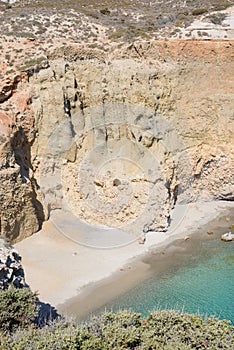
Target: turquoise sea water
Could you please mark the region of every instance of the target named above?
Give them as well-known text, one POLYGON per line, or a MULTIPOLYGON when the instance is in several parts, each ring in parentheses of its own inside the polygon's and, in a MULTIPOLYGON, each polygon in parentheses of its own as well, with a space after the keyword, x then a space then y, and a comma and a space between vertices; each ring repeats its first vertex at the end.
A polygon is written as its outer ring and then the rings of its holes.
POLYGON ((167 268, 165 271, 159 273, 157 266, 157 261, 151 261, 151 268, 152 272, 150 277, 136 287, 109 303, 106 308, 116 311, 124 308, 131 309, 146 315, 148 310, 159 309, 175 309, 186 312, 193 313, 199 313, 203 315, 214 315, 221 319, 230 319, 234 325, 234 241, 227 243, 221 241, 220 237, 210 237, 202 241, 197 240, 194 245, 193 253, 185 254, 181 261, 178 262, 178 256, 170 257, 176 259, 167 268))

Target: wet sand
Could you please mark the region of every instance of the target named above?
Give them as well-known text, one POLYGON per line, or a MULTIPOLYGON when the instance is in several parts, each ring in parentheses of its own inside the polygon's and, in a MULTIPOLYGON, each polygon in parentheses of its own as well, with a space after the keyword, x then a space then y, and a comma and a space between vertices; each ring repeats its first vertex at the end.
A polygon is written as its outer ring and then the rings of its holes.
POLYGON ((220 238, 223 233, 228 231, 230 225, 234 223, 234 209, 226 209, 214 219, 199 227, 191 234, 187 240, 181 239, 173 239, 171 243, 152 248, 145 255, 135 259, 124 269, 101 282, 88 287, 81 293, 58 307, 59 311, 68 316, 74 316, 80 320, 88 318, 90 314, 104 310, 106 304, 111 305, 111 302, 121 295, 135 287, 137 285, 144 282, 153 275, 158 278, 170 271, 178 269, 182 265, 186 264, 187 259, 193 254, 199 254, 200 246, 202 241, 220 238), (213 234, 209 234, 206 232, 213 232, 213 234))

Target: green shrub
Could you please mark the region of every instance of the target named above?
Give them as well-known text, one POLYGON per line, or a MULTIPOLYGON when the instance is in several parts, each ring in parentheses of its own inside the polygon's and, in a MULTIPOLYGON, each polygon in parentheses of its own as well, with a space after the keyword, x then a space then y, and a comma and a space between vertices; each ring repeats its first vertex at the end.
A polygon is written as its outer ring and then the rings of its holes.
POLYGON ((37 305, 36 307, 37 294, 32 292, 27 288, 23 288, 19 289, 11 285, 8 289, 0 291, 0 331, 6 332, 10 332, 14 330, 19 327, 24 328, 30 325, 32 321, 37 314, 37 305))
POLYGON ((207 318, 203 320, 199 315, 182 314, 176 311, 156 311, 150 312, 146 318, 142 318, 140 314, 124 310, 116 313, 108 312, 100 316, 93 317, 91 320, 84 323, 78 324, 61 320, 39 329, 33 328, 32 327, 24 330, 19 330, 13 334, 7 334, 0 338, 0 350, 11 349, 23 350, 32 349, 48 349, 52 350, 59 349, 67 349, 71 350, 75 349, 90 350, 120 350, 125 349, 147 350, 151 349, 164 350, 177 350, 206 349, 210 350, 221 349, 231 350, 234 344, 233 337, 233 328, 228 321, 221 321, 215 318, 207 318))
POLYGON ((180 19, 176 21, 175 24, 176 27, 182 27, 183 23, 184 22, 180 19))
POLYGON ((126 30, 124 29, 119 29, 115 31, 114 31, 110 34, 109 34, 108 38, 111 39, 116 40, 114 39, 118 39, 122 37, 123 37, 126 32, 126 30))
POLYGON ((233 3, 231 2, 222 2, 224 3, 216 4, 213 9, 216 11, 219 11, 224 10, 229 7, 233 5, 233 3))
POLYGON ((207 17, 213 24, 216 24, 221 25, 224 20, 225 20, 226 16, 226 14, 222 13, 218 13, 216 14, 212 14, 207 17))
POLYGON ((198 9, 194 9, 192 12, 192 15, 195 16, 203 14, 208 12, 208 10, 204 8, 196 8, 198 9))
POLYGON ((39 66, 44 60, 45 62, 46 58, 42 56, 40 57, 34 59, 34 58, 27 61, 26 61, 24 66, 19 67, 19 71, 26 71, 38 64, 39 66))
POLYGON ((100 10, 100 13, 104 15, 110 15, 111 12, 110 11, 108 8, 104 8, 100 10))

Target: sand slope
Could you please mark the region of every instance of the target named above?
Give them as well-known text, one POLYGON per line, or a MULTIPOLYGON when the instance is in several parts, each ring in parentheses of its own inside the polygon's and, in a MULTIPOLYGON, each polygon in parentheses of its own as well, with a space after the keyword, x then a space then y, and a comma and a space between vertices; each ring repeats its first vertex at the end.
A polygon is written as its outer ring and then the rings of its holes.
POLYGON ((64 303, 73 297, 98 283, 105 280, 116 272, 123 274, 133 268, 136 261, 136 257, 142 256, 153 249, 164 245, 180 237, 191 234, 198 228, 216 217, 220 214, 224 213, 227 208, 234 208, 234 203, 230 202, 204 202, 202 203, 194 203, 187 206, 178 206, 173 214, 171 227, 169 231, 164 233, 147 233, 146 244, 140 245, 137 240, 123 247, 109 249, 91 248, 76 243, 65 236, 58 230, 52 220, 44 223, 43 229, 39 232, 21 242, 16 244, 16 247, 23 259, 23 265, 25 270, 27 282, 33 290, 39 292, 39 296, 42 301, 50 303, 56 307, 64 303))

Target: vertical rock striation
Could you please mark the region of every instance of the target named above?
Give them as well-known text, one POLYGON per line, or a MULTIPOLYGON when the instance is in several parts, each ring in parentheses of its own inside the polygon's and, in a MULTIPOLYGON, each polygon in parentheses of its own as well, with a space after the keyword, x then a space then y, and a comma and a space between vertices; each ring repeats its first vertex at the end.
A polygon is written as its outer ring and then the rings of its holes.
POLYGON ((33 123, 34 119, 30 106, 30 92, 26 78, 23 74, 17 80, 18 84, 16 89, 15 83, 16 78, 12 78, 12 96, 9 101, 7 98, 1 105, 2 109, 0 113, 0 138, 1 142, 0 147, 0 234, 8 238, 14 242, 31 235, 39 230, 44 219, 42 206, 37 198, 37 185, 33 175, 33 171, 31 163, 31 146, 35 136, 33 123))
POLYGON ((21 109, 14 94, 4 102, 13 101, 18 108, 9 126, 1 113, 3 139, 1 153, 1 234, 9 236, 13 240, 18 240, 38 230, 43 220, 54 209, 70 210, 81 220, 89 223, 122 228, 129 231, 165 231, 170 222, 170 211, 176 203, 188 203, 193 201, 217 199, 234 200, 233 181, 233 113, 234 99, 232 90, 234 83, 230 73, 233 69, 233 41, 164 41, 133 43, 105 54, 97 50, 80 50, 76 45, 55 51, 50 55, 48 65, 30 75, 28 83, 24 82, 16 89, 30 92, 21 109))

